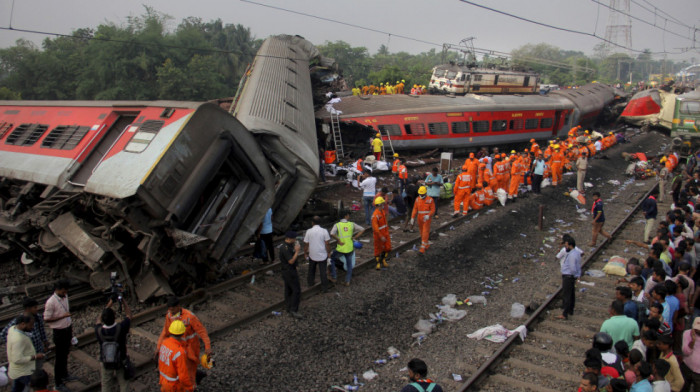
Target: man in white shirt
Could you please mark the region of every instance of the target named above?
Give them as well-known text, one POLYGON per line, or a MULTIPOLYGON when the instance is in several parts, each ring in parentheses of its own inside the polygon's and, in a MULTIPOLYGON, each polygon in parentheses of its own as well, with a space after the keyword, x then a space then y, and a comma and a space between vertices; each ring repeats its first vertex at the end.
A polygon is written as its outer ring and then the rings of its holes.
POLYGON ((371 218, 373 211, 373 207, 374 199, 376 195, 376 178, 372 175, 371 171, 369 171, 361 177, 361 181, 359 186, 362 190, 363 194, 363 203, 365 211, 365 221, 368 226, 371 222, 371 218))
POLYGON ((72 337, 72 323, 71 316, 67 294, 68 294, 69 284, 68 280, 61 280, 56 284, 54 293, 46 302, 44 310, 44 321, 53 332, 53 340, 55 347, 55 362, 54 367, 55 383, 59 389, 64 388, 64 382, 75 380, 76 378, 68 375, 67 364, 72 337))
POLYGON ((320 216, 313 216, 313 222, 314 226, 306 231, 304 239, 304 252, 306 257, 309 261, 308 277, 307 281, 309 288, 315 284, 315 278, 316 268, 318 267, 320 275, 321 285, 321 291, 326 292, 329 288, 326 269, 327 262, 330 249, 330 235, 328 231, 320 226, 321 220, 320 216))

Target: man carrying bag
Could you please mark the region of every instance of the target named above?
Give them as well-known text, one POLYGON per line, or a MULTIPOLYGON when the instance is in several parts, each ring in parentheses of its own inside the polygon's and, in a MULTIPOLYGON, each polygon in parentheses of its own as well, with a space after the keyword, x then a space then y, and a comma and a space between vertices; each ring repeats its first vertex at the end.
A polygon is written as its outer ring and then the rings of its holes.
POLYGON ((132 314, 128 304, 119 297, 126 316, 121 322, 116 323, 116 316, 114 311, 111 307, 113 303, 111 298, 95 325, 95 331, 100 347, 101 377, 102 392, 112 392, 115 378, 118 384, 120 392, 127 392, 129 383, 128 380, 131 376, 130 371, 125 371, 125 367, 129 364, 127 353, 126 339, 130 328, 130 321, 132 314))

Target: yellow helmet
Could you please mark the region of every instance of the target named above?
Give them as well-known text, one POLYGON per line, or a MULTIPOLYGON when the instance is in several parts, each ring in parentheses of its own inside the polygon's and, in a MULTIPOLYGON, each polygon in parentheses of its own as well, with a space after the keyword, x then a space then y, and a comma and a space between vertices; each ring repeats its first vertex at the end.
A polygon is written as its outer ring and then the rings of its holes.
POLYGON ((552 145, 554 144, 554 140, 549 140, 549 144, 552 145))
POLYGON ((398 153, 394 153, 393 156, 395 157, 399 157, 399 154, 398 153))
POLYGON ((182 335, 186 332, 186 328, 184 324, 181 320, 174 320, 169 327, 169 333, 172 335, 182 335))
POLYGON ((420 195, 427 194, 427 187, 423 186, 421 186, 418 190, 418 194, 420 195))
POLYGON ((558 144, 554 144, 553 147, 555 149, 559 149, 560 147, 560 145, 558 144))
POLYGON ((214 360, 211 358, 205 353, 206 354, 202 354, 200 358, 200 362, 203 368, 206 369, 210 369, 214 367, 214 360))
POLYGON ((381 197, 377 197, 374 201, 374 204, 377 205, 385 203, 385 199, 384 198, 380 196, 381 197))
POLYGON ((403 83, 405 83, 405 80, 403 79, 400 81, 403 83))
POLYGON ((660 159, 660 163, 663 163, 667 161, 667 158, 668 157, 664 156, 660 159))
POLYGON ((511 150, 511 154, 516 154, 516 151, 515 150, 511 150))
POLYGON ((589 134, 589 130, 585 130, 584 134, 585 132, 585 134, 589 134))
POLYGON ((397 79, 396 84, 399 84, 399 81, 397 79))
POLYGON ((378 133, 377 132, 376 137, 381 137, 381 135, 382 134, 378 133))
POLYGON ((380 86, 383 86, 385 84, 382 82, 380 82, 380 86))

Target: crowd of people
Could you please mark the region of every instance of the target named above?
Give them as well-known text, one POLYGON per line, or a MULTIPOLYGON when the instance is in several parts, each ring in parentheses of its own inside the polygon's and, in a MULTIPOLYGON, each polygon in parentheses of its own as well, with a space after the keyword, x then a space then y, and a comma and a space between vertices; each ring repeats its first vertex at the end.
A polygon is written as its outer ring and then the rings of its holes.
MULTIPOLYGON (((672 207, 659 218, 659 201, 669 189, 652 191, 642 204, 646 222, 643 241, 626 240, 627 244, 642 247, 648 250, 648 254, 643 261, 631 257, 627 263, 627 277, 619 280, 615 292, 615 299, 609 306, 609 317, 594 337, 592 347, 585 355, 584 368, 579 390, 584 392, 601 391, 644 391, 700 391, 700 345, 695 344, 700 337, 700 290, 696 290, 700 275, 697 268, 700 260, 700 206, 697 194, 700 187, 700 173, 696 155, 690 156, 683 170, 677 170, 678 157, 673 154, 659 159, 661 166, 659 184, 671 180, 672 207)), ((564 318, 574 312, 571 299, 565 300, 564 318)), ((580 276, 580 269, 570 274, 572 281, 580 276)))
POLYGON ((398 94, 398 95, 405 94, 420 95, 428 93, 425 85, 414 84, 410 91, 405 86, 405 81, 403 79, 394 83, 388 82, 380 82, 378 87, 374 84, 364 85, 358 85, 352 89, 352 93, 354 96, 367 95, 391 95, 398 94))
MULTIPOLYGON (((67 383, 80 379, 67 371, 70 347, 79 344, 73 333, 73 322, 68 293, 71 286, 69 280, 59 280, 55 285, 53 294, 46 301, 43 314, 39 312, 39 304, 35 299, 27 297, 23 300, 23 312, 10 322, 0 333, 0 342, 6 343, 9 366, 8 375, 12 382, 12 392, 49 392, 49 376, 43 368, 47 353, 54 350, 54 385, 59 392, 71 391, 67 383), (46 333, 46 325, 52 330, 53 346, 50 346, 46 333)), ((159 379, 162 392, 192 392, 204 374, 197 370, 200 363, 205 369, 211 366, 211 345, 206 329, 194 314, 181 306, 177 297, 173 296, 167 299, 168 310, 163 328, 154 352, 154 358, 158 363, 159 379), (205 346, 205 354, 200 357, 200 338, 205 346)), ((130 380, 134 375, 134 368, 127 352, 127 339, 131 326, 132 314, 127 301, 124 301, 120 292, 113 292, 94 324, 94 333, 99 346, 101 388, 102 392, 110 392, 117 388, 121 392, 128 392, 130 380), (122 320, 117 320, 118 313, 124 313, 122 320)))

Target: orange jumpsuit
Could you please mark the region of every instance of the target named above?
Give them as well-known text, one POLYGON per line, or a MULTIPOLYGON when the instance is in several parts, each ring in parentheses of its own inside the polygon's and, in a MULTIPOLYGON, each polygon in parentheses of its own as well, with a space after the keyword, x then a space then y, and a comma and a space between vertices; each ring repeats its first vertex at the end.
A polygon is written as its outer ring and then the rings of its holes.
POLYGON ((425 198, 418 197, 415 201, 412 215, 412 219, 417 219, 418 224, 421 235, 421 246, 419 252, 424 254, 429 247, 430 224, 433 216, 435 213, 435 206, 433 198, 427 195, 425 198))
POLYGON ((466 215, 469 208, 469 199, 471 192, 472 187, 471 185, 472 181, 469 172, 464 171, 457 176, 455 181, 454 188, 454 192, 455 196, 454 201, 454 213, 459 213, 460 209, 460 204, 464 203, 463 214, 466 215))
POLYGON ((379 257, 384 252, 391 252, 391 240, 385 211, 375 207, 372 217, 373 240, 374 244, 374 256, 379 257), (384 237, 384 241, 382 241, 382 237, 384 237))
POLYGON ((362 159, 358 159, 356 166, 356 170, 360 172, 361 174, 363 171, 362 163, 363 161, 362 159))
POLYGON ((587 145, 587 149, 589 150, 589 158, 593 157, 595 155, 596 151, 596 149, 594 143, 591 143, 587 145))
POLYGON ((678 158, 673 154, 669 154, 666 163, 665 161, 665 165, 668 169, 670 174, 676 167, 678 164, 678 158))
POLYGON ((186 343, 178 340, 172 337, 168 337, 159 345, 158 358, 158 368, 160 376, 160 380, 161 392, 192 392, 194 389, 194 379, 190 375, 187 362, 187 358, 186 343))
POLYGON ((366 85, 362 87, 361 91, 363 95, 367 95, 369 92, 369 86, 366 86, 366 85))
MULTIPOLYGON (((186 361, 191 380, 195 380, 197 367, 200 361, 200 344, 199 339, 201 338, 205 345, 205 350, 211 350, 211 343, 206 329, 195 315, 188 310, 183 308, 179 319, 186 325, 186 331, 184 335, 185 343, 185 349, 187 354, 186 361)), ((168 330, 172 321, 177 320, 172 318, 169 312, 167 313, 164 326, 159 338, 158 345, 159 348, 165 338, 169 336, 168 330)))
POLYGON ((539 144, 535 142, 533 142, 531 146, 530 152, 536 157, 539 153, 541 150, 539 144))
POLYGON ((484 192, 485 198, 484 203, 487 207, 488 206, 492 205, 495 200, 495 195, 491 187, 489 186, 484 189, 484 192))
POLYGON ((506 172, 506 162, 500 161, 494 164, 494 170, 497 184, 497 188, 506 190, 506 183, 507 179, 506 172))
POLYGON ((552 184, 553 186, 557 186, 562 179, 562 175, 564 159, 563 153, 557 150, 552 154, 550 162, 551 162, 552 184))
POLYGON ((470 206, 473 210, 477 211, 481 209, 483 206, 485 202, 485 194, 483 188, 479 188, 474 194, 473 193, 470 199, 470 206))
POLYGON ((404 92, 404 84, 402 83, 398 83, 396 86, 395 93, 398 94, 403 94, 404 92))
POLYGON ((400 160, 398 158, 394 160, 392 166, 392 172, 393 174, 397 174, 399 165, 400 164, 400 160))
POLYGON ((466 165, 467 171, 471 176, 471 181, 470 185, 473 189, 474 188, 476 184, 479 161, 477 159, 473 158, 468 158, 465 162, 463 167, 463 169, 466 165))
POLYGON ((508 198, 511 199, 517 197, 519 185, 523 182, 524 174, 525 170, 523 170, 521 159, 514 159, 512 162, 511 176, 508 191, 508 198))
POLYGON ((479 184, 483 185, 485 173, 487 171, 485 163, 479 163, 478 167, 477 176, 476 182, 475 185, 479 184))
POLYGON ((544 159, 547 160, 550 156, 551 158, 552 152, 553 154, 553 149, 550 144, 545 150, 543 154, 544 159))
POLYGON ((497 181, 495 176, 492 171, 487 168, 485 168, 483 172, 483 181, 487 182, 489 186, 495 189, 497 188, 497 181))

